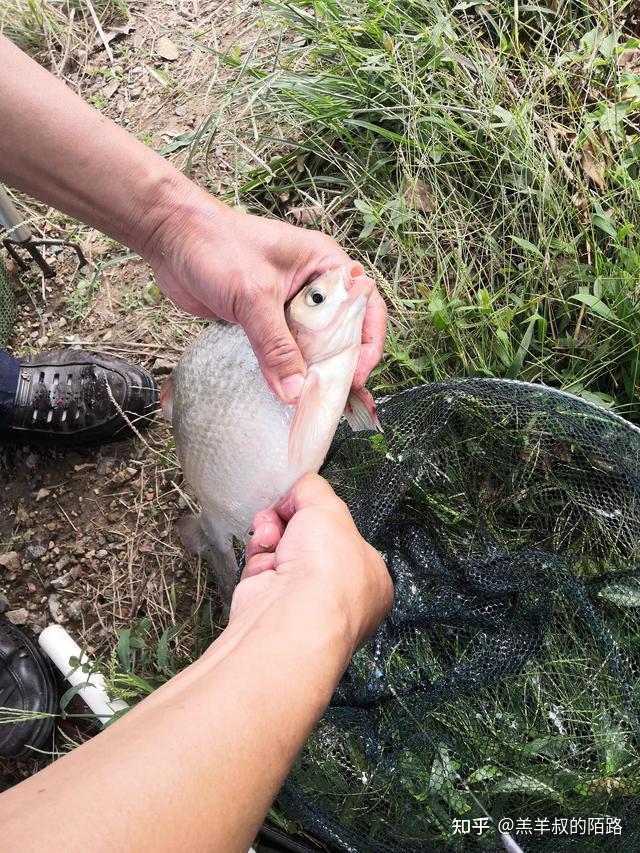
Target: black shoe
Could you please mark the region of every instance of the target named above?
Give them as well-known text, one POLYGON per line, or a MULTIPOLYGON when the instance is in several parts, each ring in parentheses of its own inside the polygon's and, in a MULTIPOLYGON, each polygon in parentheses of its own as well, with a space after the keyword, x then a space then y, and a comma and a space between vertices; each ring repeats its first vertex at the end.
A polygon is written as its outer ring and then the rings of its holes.
POLYGON ((0 758, 22 758, 38 755, 28 747, 40 748, 45 747, 52 732, 57 698, 52 674, 46 661, 40 652, 24 633, 7 621, 0 619, 0 709, 15 709, 17 717, 23 712, 42 713, 50 716, 36 717, 17 723, 7 722, 7 711, 0 710, 0 758))
POLYGON ((107 355, 65 348, 20 359, 20 371, 15 402, 8 430, 2 433, 2 438, 25 443, 42 442, 71 445, 89 445, 127 438, 131 433, 127 418, 140 430, 149 425, 151 414, 158 402, 158 387, 152 375, 143 369, 107 355))

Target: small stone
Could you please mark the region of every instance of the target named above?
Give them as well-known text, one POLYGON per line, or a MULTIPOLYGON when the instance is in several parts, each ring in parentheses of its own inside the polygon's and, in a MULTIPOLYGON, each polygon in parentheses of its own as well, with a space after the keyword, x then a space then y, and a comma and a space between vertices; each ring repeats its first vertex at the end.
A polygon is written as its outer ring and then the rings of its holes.
POLYGON ((10 571, 17 571, 21 568, 22 562, 19 554, 15 551, 10 551, 0 555, 0 567, 6 568, 10 571))
POLYGON ((24 461, 26 466, 31 470, 35 470, 39 463, 40 458, 36 453, 31 452, 26 456, 24 461))
POLYGON ((51 585, 56 589, 64 588, 67 587, 73 578, 71 571, 64 574, 51 580, 51 585))
POLYGON ((155 359, 150 371, 155 375, 163 375, 171 373, 177 363, 173 360, 159 357, 155 359))
POLYGON ((74 599, 75 600, 68 601, 66 605, 67 613, 70 618, 78 620, 82 619, 82 608, 80 600, 74 599))
POLYGON ((0 614, 5 613, 5 612, 9 606, 9 600, 4 594, 0 593, 0 614))
POLYGON ((47 498, 50 494, 50 490, 49 490, 45 488, 41 488, 37 493, 35 498, 36 502, 39 502, 47 498))
POLYGON ((26 559, 30 561, 38 559, 42 557, 47 553, 47 549, 42 543, 38 542, 31 542, 25 549, 24 554, 26 559))
POLYGON ((8 621, 15 625, 25 625, 29 617, 29 613, 26 608, 20 608, 13 610, 7 611, 5 615, 8 621))
POLYGON ((105 559, 108 555, 108 551, 104 549, 100 549, 95 553, 95 557, 100 560, 105 559))
POLYGON ((55 564, 55 569, 60 572, 64 571, 67 567, 72 561, 72 557, 68 554, 64 554, 55 564))
POLYGON ((55 593, 48 596, 48 608, 52 618, 56 623, 60 623, 63 619, 62 607, 58 597, 55 593))
POLYGON ((180 116, 184 116, 186 112, 186 108, 184 105, 180 105, 175 108, 175 115, 180 116))

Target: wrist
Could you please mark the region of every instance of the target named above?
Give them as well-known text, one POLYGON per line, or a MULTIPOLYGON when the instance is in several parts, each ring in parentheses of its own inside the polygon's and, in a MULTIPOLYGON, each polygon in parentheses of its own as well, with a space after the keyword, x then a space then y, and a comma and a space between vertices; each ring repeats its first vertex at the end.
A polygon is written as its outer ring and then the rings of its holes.
POLYGON ((196 237, 200 225, 205 223, 209 241, 217 228, 221 218, 228 208, 172 166, 162 161, 163 168, 159 168, 150 177, 134 232, 136 245, 132 246, 146 262, 155 268, 164 263, 166 259, 186 245, 192 237, 196 237))
MULTIPOLYGON (((355 649, 351 626, 342 609, 323 607, 316 596, 312 601, 300 596, 282 596, 270 602, 267 594, 260 601, 242 602, 237 610, 233 607, 229 624, 217 641, 212 645, 205 655, 213 663, 234 654, 252 649, 252 657, 264 654, 273 659, 274 654, 280 662, 298 660, 313 661, 324 670, 324 680, 330 683, 328 699, 348 664, 355 649)), ((252 578, 241 583, 250 583, 252 578)))

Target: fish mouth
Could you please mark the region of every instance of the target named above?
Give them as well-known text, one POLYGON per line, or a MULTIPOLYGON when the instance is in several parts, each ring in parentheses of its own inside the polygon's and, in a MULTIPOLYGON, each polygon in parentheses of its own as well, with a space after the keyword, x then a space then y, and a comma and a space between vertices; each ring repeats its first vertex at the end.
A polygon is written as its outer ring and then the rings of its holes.
MULTIPOLYGON (((369 298, 375 286, 374 280, 362 272, 360 275, 350 275, 345 283, 345 288, 348 294, 349 301, 357 299, 364 294, 365 300, 369 298)), ((363 268, 357 267, 361 270, 363 268)))

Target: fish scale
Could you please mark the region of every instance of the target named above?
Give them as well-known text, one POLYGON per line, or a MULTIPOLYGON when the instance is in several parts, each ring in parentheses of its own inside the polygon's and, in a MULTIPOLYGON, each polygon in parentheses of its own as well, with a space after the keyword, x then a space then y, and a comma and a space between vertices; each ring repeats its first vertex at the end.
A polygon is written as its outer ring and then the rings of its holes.
POLYGON ((224 323, 214 323, 202 333, 180 360, 175 373, 174 411, 173 422, 177 452, 187 480, 196 493, 202 509, 202 522, 207 534, 215 541, 220 535, 244 538, 256 512, 273 503, 274 499, 288 491, 295 482, 298 473, 287 466, 288 438, 295 408, 280 401, 264 380, 251 345, 241 327, 224 323))
POLYGON ((307 375, 295 406, 283 403, 267 384, 247 336, 239 326, 219 321, 212 324, 186 350, 160 395, 164 415, 172 420, 177 453, 187 482, 200 503, 201 513, 179 521, 180 535, 185 546, 206 558, 215 570, 225 606, 229 606, 237 572, 232 537, 246 543, 254 515, 262 509, 273 507, 288 493, 302 474, 319 471, 343 411, 354 429, 378 429, 373 400, 366 389, 349 391, 360 352, 363 318, 374 283, 358 269, 345 267, 327 272, 303 288, 287 305, 286 320, 307 364, 307 375))

